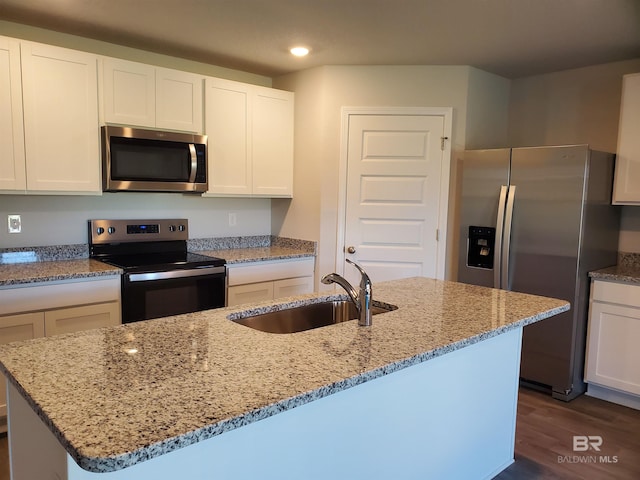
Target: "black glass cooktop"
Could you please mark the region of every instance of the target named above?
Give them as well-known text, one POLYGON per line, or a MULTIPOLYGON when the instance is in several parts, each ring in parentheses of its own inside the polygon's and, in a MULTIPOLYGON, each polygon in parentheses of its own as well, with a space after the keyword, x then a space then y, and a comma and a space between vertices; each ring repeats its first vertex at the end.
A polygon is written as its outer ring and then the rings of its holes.
POLYGON ((218 266, 222 266, 226 263, 224 259, 190 252, 178 252, 168 253, 163 253, 138 254, 116 255, 107 255, 98 259, 104 262, 122 268, 126 271, 162 271, 170 269, 181 269, 205 267, 218 266))

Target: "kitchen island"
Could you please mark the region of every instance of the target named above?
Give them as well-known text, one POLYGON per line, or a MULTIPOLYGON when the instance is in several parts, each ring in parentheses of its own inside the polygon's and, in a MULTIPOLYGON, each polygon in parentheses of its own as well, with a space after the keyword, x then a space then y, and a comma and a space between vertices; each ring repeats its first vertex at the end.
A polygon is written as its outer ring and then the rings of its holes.
POLYGON ((564 301, 432 279, 416 278, 374 284, 374 300, 397 306, 397 310, 374 316, 372 327, 359 327, 354 320, 298 333, 278 335, 257 331, 233 322, 229 318, 333 299, 345 299, 345 295, 312 294, 254 305, 225 308, 0 346, 1 370, 8 376, 11 461, 15 480, 38 478, 123 480, 137 478, 243 479, 386 478, 491 478, 513 461, 521 327, 569 309, 564 301))

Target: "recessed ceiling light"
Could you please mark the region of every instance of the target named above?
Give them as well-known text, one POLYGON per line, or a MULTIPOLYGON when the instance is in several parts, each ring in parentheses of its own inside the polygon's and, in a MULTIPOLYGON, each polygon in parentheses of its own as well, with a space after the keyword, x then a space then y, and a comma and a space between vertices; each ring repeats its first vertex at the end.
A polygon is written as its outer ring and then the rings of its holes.
POLYGON ((309 53, 309 49, 305 47, 300 46, 298 47, 294 47, 290 49, 290 52, 295 56, 301 57, 305 56, 309 53))

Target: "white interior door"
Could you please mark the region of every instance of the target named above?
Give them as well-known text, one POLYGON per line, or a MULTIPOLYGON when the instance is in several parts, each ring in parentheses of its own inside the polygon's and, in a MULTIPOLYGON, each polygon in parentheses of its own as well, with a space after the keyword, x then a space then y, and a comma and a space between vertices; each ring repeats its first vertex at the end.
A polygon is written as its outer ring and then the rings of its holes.
MULTIPOLYGON (((444 256, 438 246, 439 229, 442 221, 442 190, 448 188, 448 163, 446 163, 446 183, 442 181, 445 158, 444 140, 446 119, 444 115, 386 114, 367 114, 348 116, 347 168, 344 237, 343 247, 346 257, 360 264, 375 282, 415 276, 442 278, 444 269, 439 263, 444 261, 444 256)), ((345 276, 357 285, 359 274, 347 265, 344 269, 345 276)))

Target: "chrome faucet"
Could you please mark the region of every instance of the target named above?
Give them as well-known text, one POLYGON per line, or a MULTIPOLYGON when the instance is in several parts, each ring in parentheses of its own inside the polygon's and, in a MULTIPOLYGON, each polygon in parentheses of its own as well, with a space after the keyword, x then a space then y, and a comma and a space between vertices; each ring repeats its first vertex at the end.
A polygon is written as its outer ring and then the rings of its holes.
POLYGON ((363 326, 371 326, 371 319, 372 282, 366 272, 357 264, 349 259, 345 260, 358 269, 361 275, 361 278, 358 293, 355 289, 345 278, 335 273, 325 275, 320 281, 325 284, 337 283, 345 290, 356 307, 359 315, 358 325, 363 326))

